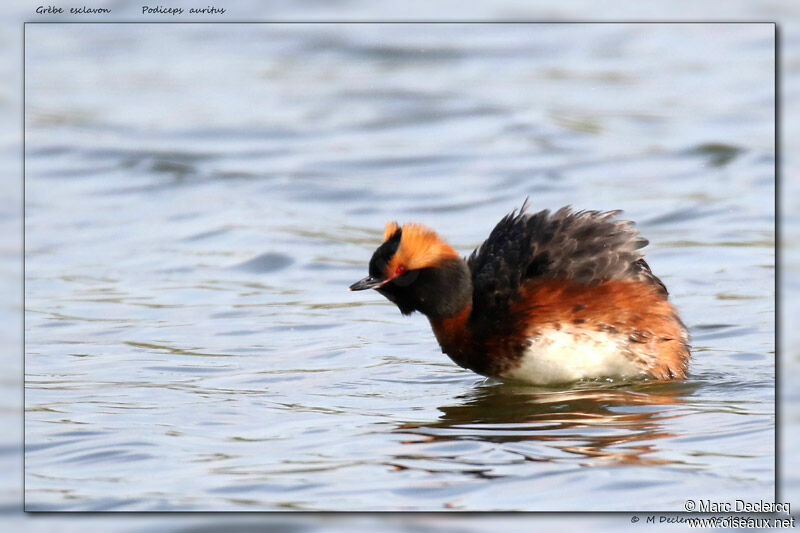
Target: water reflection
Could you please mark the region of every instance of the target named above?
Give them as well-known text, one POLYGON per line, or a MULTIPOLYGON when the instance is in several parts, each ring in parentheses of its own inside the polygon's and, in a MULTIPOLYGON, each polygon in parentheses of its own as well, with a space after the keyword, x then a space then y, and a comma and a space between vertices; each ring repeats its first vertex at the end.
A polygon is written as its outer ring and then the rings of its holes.
MULTIPOLYGON (((531 442, 539 445, 512 452, 529 461, 553 461, 563 457, 563 453, 553 453, 553 449, 572 455, 583 455, 589 460, 584 466, 603 464, 630 465, 657 465, 683 461, 659 457, 658 440, 678 436, 672 424, 667 426, 666 421, 689 414, 679 408, 698 385, 688 382, 663 383, 643 382, 632 385, 589 383, 570 390, 557 390, 505 384, 483 384, 461 397, 464 402, 438 407, 442 414, 437 421, 423 424, 407 423, 397 427, 396 431, 420 437, 404 441, 408 445, 454 441, 479 441, 507 451, 503 446, 509 443, 531 442)), ((423 455, 404 455, 402 459, 423 458, 423 455)))

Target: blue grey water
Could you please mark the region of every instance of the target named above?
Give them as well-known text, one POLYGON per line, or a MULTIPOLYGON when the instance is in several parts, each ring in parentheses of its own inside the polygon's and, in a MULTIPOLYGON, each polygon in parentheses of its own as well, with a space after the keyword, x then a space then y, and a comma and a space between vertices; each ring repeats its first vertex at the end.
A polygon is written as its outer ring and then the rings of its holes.
POLYGON ((26 28, 25 335, 25 500, 30 510, 681 510, 687 498, 773 500, 775 475, 774 34, 773 25, 506 24, 502 25, 104 25, 30 25, 26 28), (646 256, 691 330, 694 357, 689 380, 672 383, 584 383, 554 388, 514 387, 461 370, 441 354, 424 316, 405 317, 377 294, 349 293, 346 286, 362 277, 387 220, 420 221, 433 227, 464 255, 481 243, 498 220, 528 197, 533 208, 622 209, 650 241, 646 256))

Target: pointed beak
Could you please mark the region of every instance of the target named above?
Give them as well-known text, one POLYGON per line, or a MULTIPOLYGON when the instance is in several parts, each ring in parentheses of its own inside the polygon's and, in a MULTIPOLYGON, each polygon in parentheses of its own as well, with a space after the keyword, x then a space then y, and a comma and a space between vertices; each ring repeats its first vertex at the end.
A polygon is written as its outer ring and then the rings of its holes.
POLYGON ((386 280, 379 279, 369 276, 353 284, 348 289, 352 291, 357 291, 376 288, 382 285, 386 280))

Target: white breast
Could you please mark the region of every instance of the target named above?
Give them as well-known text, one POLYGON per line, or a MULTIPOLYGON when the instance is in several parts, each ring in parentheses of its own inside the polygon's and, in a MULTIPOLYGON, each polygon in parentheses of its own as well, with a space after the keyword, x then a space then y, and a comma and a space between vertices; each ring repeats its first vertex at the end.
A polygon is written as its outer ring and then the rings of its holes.
POLYGON ((629 379, 643 376, 645 372, 641 364, 637 363, 625 347, 622 337, 618 334, 572 329, 546 330, 529 341, 529 345, 518 365, 502 374, 501 378, 543 385, 566 383, 582 379, 607 378, 629 379))

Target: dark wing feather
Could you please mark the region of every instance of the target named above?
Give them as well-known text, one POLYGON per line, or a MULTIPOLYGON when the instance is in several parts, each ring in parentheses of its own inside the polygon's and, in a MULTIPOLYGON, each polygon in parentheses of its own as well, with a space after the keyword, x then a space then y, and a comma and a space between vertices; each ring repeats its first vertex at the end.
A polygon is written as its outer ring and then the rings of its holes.
POLYGON ((666 294, 664 286, 650 270, 639 250, 649 243, 633 227, 633 222, 612 220, 621 212, 573 211, 567 206, 552 214, 546 210, 533 214, 526 214, 527 200, 518 213, 514 211, 500 221, 483 244, 471 254, 467 261, 471 272, 473 287, 473 317, 495 317, 495 321, 507 315, 508 304, 516 299, 523 284, 534 278, 569 279, 576 283, 595 284, 608 280, 632 279, 650 283, 666 294))

